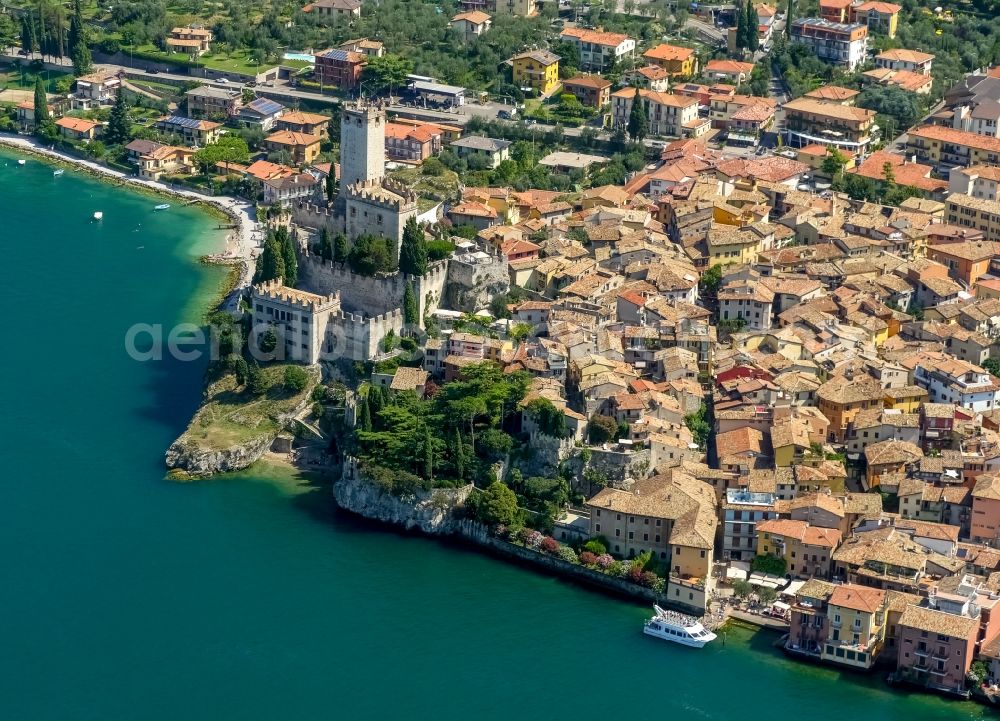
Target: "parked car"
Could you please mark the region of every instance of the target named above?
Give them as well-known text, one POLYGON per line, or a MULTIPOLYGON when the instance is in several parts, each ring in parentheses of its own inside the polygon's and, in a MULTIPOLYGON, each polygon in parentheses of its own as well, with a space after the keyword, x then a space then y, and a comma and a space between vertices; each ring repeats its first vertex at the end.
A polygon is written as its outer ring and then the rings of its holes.
POLYGON ((214 81, 220 84, 228 84, 229 82, 230 81, 226 78, 218 78, 214 81))
POLYGON ((504 120, 512 120, 516 118, 517 114, 516 108, 512 108, 510 109, 501 109, 498 113, 498 118, 504 120))
POLYGON ((150 74, 154 75, 159 74, 159 70, 155 68, 152 68, 147 71, 148 74, 150 74))

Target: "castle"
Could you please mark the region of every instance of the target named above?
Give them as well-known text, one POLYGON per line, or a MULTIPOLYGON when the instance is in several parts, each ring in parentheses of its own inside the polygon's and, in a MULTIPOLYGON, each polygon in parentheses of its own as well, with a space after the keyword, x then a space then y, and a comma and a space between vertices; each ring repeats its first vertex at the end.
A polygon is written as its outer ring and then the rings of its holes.
MULTIPOLYGON (((380 354, 382 341, 389 333, 400 335, 404 325, 403 302, 407 286, 412 287, 421 319, 436 310, 445 298, 447 285, 450 297, 483 304, 485 291, 495 292, 500 275, 506 287, 506 260, 488 258, 474 267, 455 258, 431 264, 426 273, 419 277, 400 274, 371 277, 357 275, 344 265, 325 260, 311 253, 307 244, 300 247, 299 284, 309 291, 289 289, 276 280, 253 287, 251 297, 252 319, 255 328, 278 327, 285 359, 311 364, 345 358, 356 361, 365 361, 380 354)), ((293 221, 299 226, 316 229, 325 227, 333 233, 344 232, 350 242, 365 234, 394 239, 397 257, 407 220, 418 215, 416 193, 385 176, 385 107, 381 102, 363 99, 344 105, 341 123, 341 174, 339 194, 330 208, 304 204, 293 210, 293 221)))

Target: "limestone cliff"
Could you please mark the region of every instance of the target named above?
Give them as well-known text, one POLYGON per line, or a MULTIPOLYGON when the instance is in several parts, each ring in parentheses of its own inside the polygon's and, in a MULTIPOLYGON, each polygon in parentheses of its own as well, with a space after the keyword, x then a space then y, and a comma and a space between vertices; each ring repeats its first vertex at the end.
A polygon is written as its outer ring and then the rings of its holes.
POLYGON ((378 484, 369 480, 348 464, 342 478, 333 485, 334 499, 339 507, 370 519, 392 524, 434 535, 446 535, 459 532, 463 524, 453 511, 462 505, 472 489, 471 485, 456 489, 436 489, 428 491, 419 491, 411 495, 396 496, 378 484))
POLYGON ((261 458, 271 445, 275 434, 267 433, 224 449, 206 448, 187 442, 183 436, 174 442, 166 452, 165 460, 168 468, 181 470, 198 477, 245 469, 261 458))

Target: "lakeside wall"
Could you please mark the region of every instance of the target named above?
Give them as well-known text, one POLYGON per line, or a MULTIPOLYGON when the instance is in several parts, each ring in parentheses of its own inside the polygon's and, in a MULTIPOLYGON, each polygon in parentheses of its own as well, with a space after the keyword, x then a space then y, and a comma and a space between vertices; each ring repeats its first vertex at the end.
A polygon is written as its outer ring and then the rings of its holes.
POLYGON ((333 486, 334 499, 338 507, 368 519, 428 534, 474 544, 490 553, 575 582, 593 588, 646 603, 655 603, 700 616, 704 610, 672 599, 667 595, 658 595, 651 589, 551 555, 512 543, 493 534, 482 523, 461 517, 463 506, 473 488, 472 484, 456 489, 436 489, 416 492, 411 496, 397 497, 366 478, 357 466, 345 463, 344 475, 333 486))

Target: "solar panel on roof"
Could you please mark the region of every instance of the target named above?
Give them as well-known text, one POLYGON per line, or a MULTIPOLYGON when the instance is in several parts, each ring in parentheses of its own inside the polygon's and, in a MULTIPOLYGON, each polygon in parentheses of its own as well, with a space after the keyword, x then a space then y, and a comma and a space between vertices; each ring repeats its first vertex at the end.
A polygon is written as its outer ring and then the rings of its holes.
POLYGON ((322 54, 322 57, 330 59, 338 60, 342 60, 346 61, 348 58, 348 51, 338 49, 334 49, 322 54))
POLYGON ((196 128, 201 121, 197 119, 178 116, 171 116, 162 121, 165 123, 186 128, 196 128))
POLYGON ((270 115, 278 112, 283 109, 284 106, 272 100, 265 98, 259 98, 248 104, 255 110, 263 114, 270 115))

